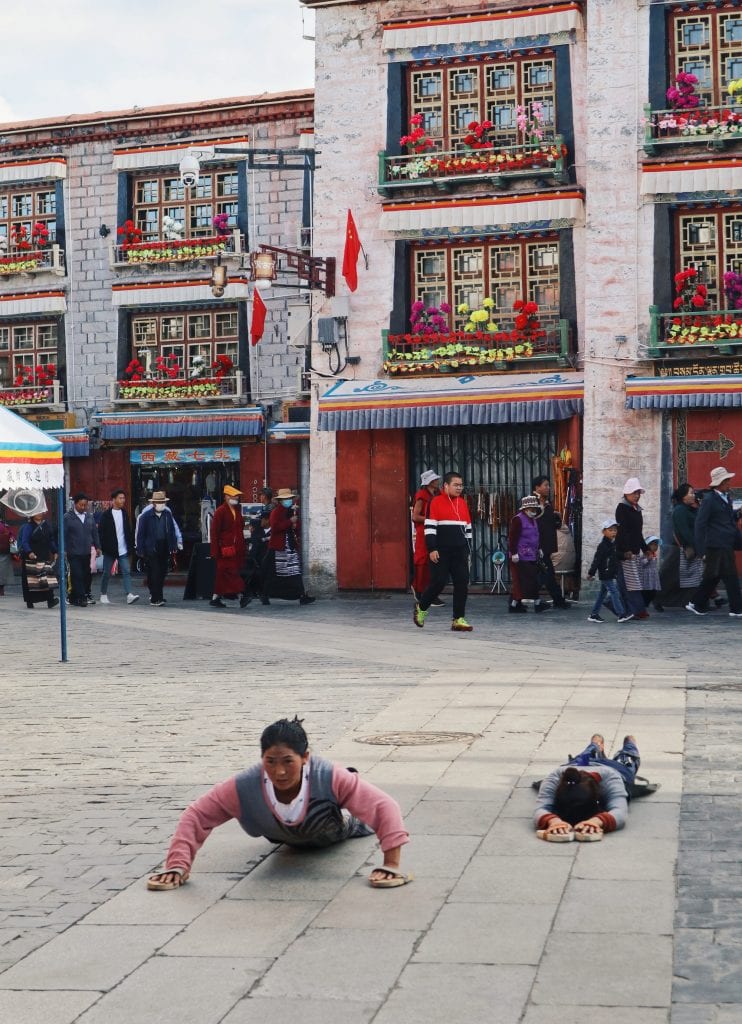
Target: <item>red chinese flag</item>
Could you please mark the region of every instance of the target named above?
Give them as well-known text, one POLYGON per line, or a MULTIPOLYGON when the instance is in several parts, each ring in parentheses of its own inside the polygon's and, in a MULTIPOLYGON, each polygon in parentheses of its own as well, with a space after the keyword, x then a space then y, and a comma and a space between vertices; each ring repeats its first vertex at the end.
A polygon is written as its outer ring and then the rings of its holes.
POLYGON ((361 245, 355 223, 352 214, 349 208, 347 218, 346 235, 343 259, 342 274, 350 291, 355 291, 358 285, 357 268, 358 257, 361 249, 361 245))
POLYGON ((257 286, 253 291, 253 303, 250 333, 252 346, 256 346, 263 335, 264 331, 267 308, 261 296, 257 286))

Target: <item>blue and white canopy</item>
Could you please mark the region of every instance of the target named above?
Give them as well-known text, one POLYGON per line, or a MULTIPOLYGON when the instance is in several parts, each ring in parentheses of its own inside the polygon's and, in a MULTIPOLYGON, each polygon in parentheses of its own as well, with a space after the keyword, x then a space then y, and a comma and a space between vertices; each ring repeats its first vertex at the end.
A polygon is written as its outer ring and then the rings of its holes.
POLYGON ((5 407, 0 407, 0 490, 23 488, 34 489, 59 488, 64 486, 63 448, 62 444, 5 407))

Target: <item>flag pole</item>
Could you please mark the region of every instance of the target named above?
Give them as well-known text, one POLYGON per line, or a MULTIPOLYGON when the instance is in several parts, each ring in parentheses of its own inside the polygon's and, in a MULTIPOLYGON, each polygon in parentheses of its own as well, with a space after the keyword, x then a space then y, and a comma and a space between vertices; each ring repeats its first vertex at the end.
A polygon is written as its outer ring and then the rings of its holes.
POLYGON ((67 639, 66 604, 66 582, 65 559, 64 528, 64 503, 65 489, 62 485, 58 490, 58 558, 59 566, 58 571, 61 642, 61 662, 65 664, 68 660, 67 639))

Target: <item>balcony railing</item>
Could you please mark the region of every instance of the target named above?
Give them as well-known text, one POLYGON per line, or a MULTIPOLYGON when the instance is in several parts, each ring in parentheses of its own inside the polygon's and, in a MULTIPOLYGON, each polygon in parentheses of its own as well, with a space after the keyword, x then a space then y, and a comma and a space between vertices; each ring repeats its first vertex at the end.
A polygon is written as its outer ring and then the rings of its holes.
POLYGON ((215 261, 220 255, 223 259, 230 258, 240 258, 245 254, 244 235, 235 229, 231 234, 225 236, 211 235, 206 237, 179 239, 151 239, 130 243, 112 244, 110 251, 111 266, 117 268, 139 265, 197 263, 215 261))
POLYGON ((39 408, 57 411, 64 411, 64 400, 62 384, 55 379, 50 385, 28 384, 24 386, 4 387, 0 383, 0 406, 23 410, 33 408, 39 408))
POLYGON ((539 317, 542 336, 530 341, 527 332, 515 330, 513 317, 498 316, 499 331, 493 333, 454 331, 447 334, 419 335, 409 334, 397 335, 382 330, 384 372, 397 376, 427 376, 451 373, 488 373, 492 371, 526 367, 531 364, 554 363, 564 366, 569 364, 570 344, 570 330, 568 320, 543 316, 539 317))
POLYGON ((173 379, 155 374, 140 381, 128 380, 112 381, 109 388, 110 401, 118 405, 127 404, 145 406, 159 403, 174 406, 185 404, 207 405, 227 401, 237 404, 244 396, 244 374, 240 371, 236 371, 232 375, 220 377, 181 378, 173 379))
POLYGON ((742 141, 742 105, 707 107, 682 110, 654 110, 647 104, 645 109, 645 131, 644 150, 649 156, 656 155, 663 147, 694 144, 707 144, 710 148, 720 150, 732 143, 742 141))
POLYGON ((742 353, 742 311, 723 310, 688 313, 681 312, 663 313, 655 306, 651 306, 650 313, 649 357, 654 358, 672 357, 684 358, 722 353, 737 354, 742 353))
POLYGON ((50 272, 61 276, 65 274, 64 254, 60 246, 55 243, 47 248, 37 249, 10 248, 0 250, 0 277, 18 274, 34 274, 44 272, 50 272))
POLYGON ((448 192, 463 184, 486 182, 491 188, 506 189, 510 183, 519 179, 534 178, 546 179, 548 183, 566 183, 568 179, 565 162, 566 148, 560 135, 541 142, 466 151, 452 150, 439 152, 429 151, 418 154, 389 156, 383 151, 379 153, 379 192, 383 197, 406 190, 433 187, 438 190, 448 192))

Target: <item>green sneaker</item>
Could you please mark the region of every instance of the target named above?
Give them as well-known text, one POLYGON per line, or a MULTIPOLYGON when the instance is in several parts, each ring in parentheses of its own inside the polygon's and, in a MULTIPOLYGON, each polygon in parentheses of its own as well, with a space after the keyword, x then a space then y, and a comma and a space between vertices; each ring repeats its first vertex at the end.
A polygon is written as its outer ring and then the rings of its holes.
POLYGON ((423 610, 420 608, 418 603, 416 602, 413 613, 413 620, 416 626, 423 628, 426 619, 428 614, 428 610, 423 610))
POLYGON ((452 631, 459 631, 468 632, 473 631, 473 627, 462 617, 452 620, 452 625, 451 627, 452 631))

